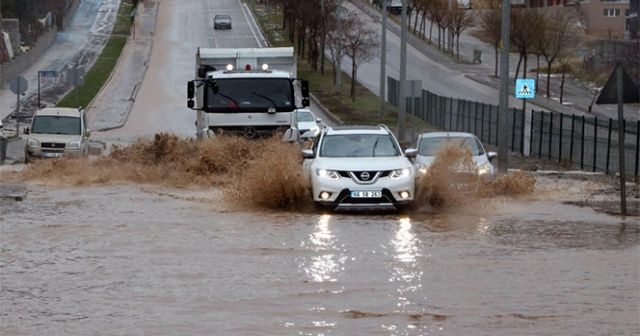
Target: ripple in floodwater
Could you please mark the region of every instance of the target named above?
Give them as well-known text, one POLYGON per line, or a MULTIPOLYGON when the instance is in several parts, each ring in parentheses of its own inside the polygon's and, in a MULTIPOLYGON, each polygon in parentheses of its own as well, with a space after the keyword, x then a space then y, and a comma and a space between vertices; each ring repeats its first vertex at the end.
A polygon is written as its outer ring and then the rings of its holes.
MULTIPOLYGON (((265 335, 301 334, 350 335, 448 335, 593 334, 637 335, 639 270, 638 263, 638 223, 629 222, 622 231, 622 220, 604 216, 585 216, 584 212, 567 213, 567 205, 525 204, 531 215, 495 209, 496 216, 451 213, 373 216, 287 212, 217 212, 186 197, 193 191, 120 184, 111 186, 65 187, 30 186, 29 196, 22 202, 1 203, 2 246, 0 264, 2 322, 0 334, 56 334, 73 335, 106 334, 193 335, 199 334, 250 335, 258 330, 265 335)), ((504 207, 525 206, 508 202, 504 207)))

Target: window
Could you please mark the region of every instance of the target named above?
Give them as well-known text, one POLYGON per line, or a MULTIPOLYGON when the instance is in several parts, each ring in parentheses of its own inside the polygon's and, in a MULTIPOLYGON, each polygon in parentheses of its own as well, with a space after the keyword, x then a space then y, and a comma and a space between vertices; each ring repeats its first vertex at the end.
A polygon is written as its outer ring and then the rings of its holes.
POLYGON ((629 0, 600 0, 600 2, 605 3, 629 3, 629 0))
POLYGON ((608 17, 616 17, 620 16, 620 9, 604 9, 603 12, 603 16, 608 17))

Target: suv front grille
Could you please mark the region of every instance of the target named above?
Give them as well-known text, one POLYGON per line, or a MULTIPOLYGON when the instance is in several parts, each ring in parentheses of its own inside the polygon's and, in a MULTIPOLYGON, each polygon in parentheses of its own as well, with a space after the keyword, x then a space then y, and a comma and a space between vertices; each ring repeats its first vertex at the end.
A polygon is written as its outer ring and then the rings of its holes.
POLYGON ((46 142, 42 142, 41 145, 42 148, 49 148, 60 149, 64 149, 66 145, 65 143, 46 142))
POLYGON ((338 171, 338 173, 341 177, 348 178, 354 178, 356 181, 369 183, 383 177, 387 177, 391 174, 392 170, 387 170, 383 171, 338 171), (367 173, 364 175, 363 177, 363 173, 367 173))

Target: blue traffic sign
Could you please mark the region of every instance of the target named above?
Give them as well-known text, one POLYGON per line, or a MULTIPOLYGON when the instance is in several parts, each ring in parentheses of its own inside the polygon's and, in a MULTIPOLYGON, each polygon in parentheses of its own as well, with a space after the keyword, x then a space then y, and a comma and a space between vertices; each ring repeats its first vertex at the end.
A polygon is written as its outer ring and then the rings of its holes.
POLYGON ((535 79, 517 79, 515 87, 515 97, 519 99, 531 99, 535 98, 535 79))

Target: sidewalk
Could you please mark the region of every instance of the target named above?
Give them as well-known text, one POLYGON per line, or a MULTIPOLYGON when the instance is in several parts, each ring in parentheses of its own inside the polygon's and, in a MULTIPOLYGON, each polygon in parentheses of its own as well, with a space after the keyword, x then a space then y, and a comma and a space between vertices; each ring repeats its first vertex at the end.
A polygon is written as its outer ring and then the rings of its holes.
POLYGON ((148 68, 153 42, 159 5, 158 1, 148 0, 139 3, 134 27, 135 31, 128 40, 112 73, 106 84, 101 89, 87 109, 87 118, 91 129, 101 131, 122 127, 126 122, 148 68))
MULTIPOLYGON (((72 84, 66 78, 68 70, 77 67, 86 71, 91 67, 106 44, 115 21, 119 0, 82 0, 79 5, 65 31, 59 31, 56 36, 56 41, 26 70, 20 74, 28 81, 29 85, 25 94, 20 97, 20 108, 21 126, 28 120, 37 108, 38 70, 58 71, 59 79, 55 85, 41 87, 41 103, 52 107, 68 92, 72 89, 72 84)), ((0 89, 0 119, 5 119, 4 129, 15 129, 15 118, 8 118, 9 114, 14 114, 16 106, 16 94, 12 93, 8 88, 0 89)))

